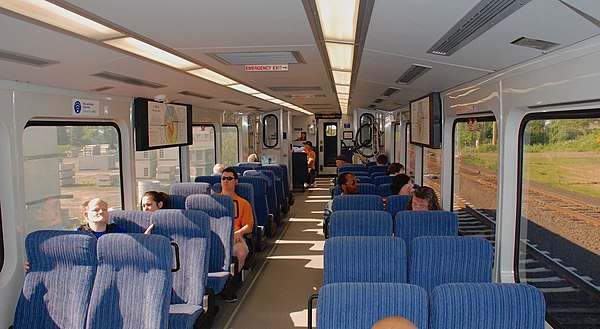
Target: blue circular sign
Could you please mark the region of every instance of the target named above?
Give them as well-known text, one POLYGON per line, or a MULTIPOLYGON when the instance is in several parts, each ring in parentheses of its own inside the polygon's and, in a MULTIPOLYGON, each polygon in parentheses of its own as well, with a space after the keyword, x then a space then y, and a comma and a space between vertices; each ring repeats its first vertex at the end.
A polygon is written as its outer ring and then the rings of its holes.
POLYGON ((80 114, 82 107, 80 101, 75 101, 74 106, 74 111, 76 114, 80 114))

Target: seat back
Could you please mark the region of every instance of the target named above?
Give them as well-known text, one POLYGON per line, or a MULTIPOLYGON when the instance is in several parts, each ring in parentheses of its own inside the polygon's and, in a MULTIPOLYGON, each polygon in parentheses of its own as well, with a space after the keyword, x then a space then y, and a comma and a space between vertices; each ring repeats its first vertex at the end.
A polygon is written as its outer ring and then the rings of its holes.
POLYGON ((391 196, 392 193, 391 188, 391 184, 389 183, 384 183, 386 184, 381 184, 377 186, 378 194, 382 197, 386 197, 391 196))
POLYGON ((393 221, 391 215, 385 211, 377 210, 340 210, 332 213, 330 219, 329 228, 330 232, 329 237, 344 236, 386 236, 391 237, 393 234, 393 221))
POLYGON ((151 223, 152 212, 147 212, 139 210, 134 211, 128 210, 113 210, 109 212, 109 217, 110 221, 115 223, 126 232, 131 233, 144 233, 145 231, 151 223))
POLYGON ((210 176, 197 176, 194 181, 198 183, 209 183, 211 187, 213 184, 220 183, 221 179, 221 176, 219 175, 212 175, 210 176))
MULTIPOLYGON (((358 194, 367 195, 376 195, 378 194, 377 187, 376 185, 368 183, 360 183, 359 185, 359 189, 358 194)), ((337 184, 334 190, 334 196, 340 195, 342 194, 342 190, 340 186, 338 185, 337 184)))
MULTIPOLYGON (((409 200, 410 200, 410 196, 406 195, 390 195, 387 197, 386 204, 386 211, 390 213, 393 217, 400 211, 404 211, 409 200)), ((391 187, 390 189, 390 194, 391 192, 391 187)))
POLYGON ((322 286, 319 293, 317 312, 317 328, 337 329, 356 328, 371 328, 374 323, 383 318, 393 316, 401 316, 411 321, 419 328, 428 328, 428 300, 426 292, 420 287, 403 283, 333 283, 322 286))
POLYGON ((87 320, 87 329, 104 328, 108 326, 118 328, 164 328, 168 327, 169 302, 171 297, 172 281, 171 269, 173 262, 173 252, 168 237, 159 235, 129 234, 116 233, 104 235, 98 239, 97 248, 98 264, 97 273, 93 288, 87 320))
POLYGON ((210 237, 211 233, 209 216, 204 212, 197 210, 187 210, 173 209, 171 210, 159 210, 152 213, 152 221, 155 226, 152 233, 168 237, 170 241, 177 244, 179 251, 180 267, 179 271, 173 273, 173 288, 171 298, 171 304, 190 304, 202 306, 203 298, 207 282, 210 247, 210 237))
POLYGON ((339 174, 347 172, 363 172, 367 173, 367 169, 364 165, 360 164, 346 164, 337 168, 337 173, 339 174))
POLYGON ((210 189, 211 185, 208 183, 185 182, 181 183, 174 183, 170 185, 171 209, 185 209, 185 198, 190 195, 197 194, 210 194, 210 189))
POLYGON ((210 243, 209 272, 229 271, 229 267, 232 262, 233 242, 234 208, 233 200, 230 196, 224 195, 216 195, 191 195, 186 200, 186 209, 195 210, 200 210, 206 213, 209 217, 211 233, 210 243))
POLYGON ((93 235, 76 231, 61 231, 43 230, 30 233, 26 238, 25 247, 30 266, 25 278, 22 291, 17 304, 14 321, 14 328, 84 328, 97 267, 96 240, 93 235), (69 294, 64 290, 69 286, 69 294))
POLYGON ((395 236, 399 237, 408 243, 413 239, 420 236, 458 236, 458 218, 456 213, 445 211, 402 211, 397 213, 394 219, 394 232, 395 236))
POLYGON ((332 207, 332 211, 345 210, 383 210, 383 202, 381 197, 377 195, 366 195, 356 194, 354 195, 338 195, 333 198, 332 207))
POLYGON ((509 328, 532 329, 545 329, 545 302, 544 297, 540 290, 530 285, 524 284, 496 283, 451 283, 435 287, 431 295, 430 329, 453 328, 479 328, 500 329, 509 328))
POLYGON ((274 183, 276 195, 277 195, 277 201, 279 206, 283 213, 287 213, 289 209, 288 201, 287 196, 284 189, 283 176, 282 169, 278 166, 263 166, 255 168, 270 177, 274 183))
MULTIPOLYGON (((276 219, 279 219, 280 215, 280 210, 279 208, 277 195, 275 187, 275 177, 273 172, 267 171, 249 170, 245 172, 243 177, 251 176, 249 177, 260 177, 264 178, 267 183, 266 192, 268 209, 268 213, 273 214, 276 219)), ((241 179, 240 182, 244 182, 241 179)))
POLYGON ((259 162, 242 162, 238 163, 238 166, 243 167, 248 167, 252 168, 256 167, 261 166, 261 163, 259 162))
POLYGON ((266 177, 259 172, 252 170, 244 172, 244 176, 238 178, 239 183, 250 183, 253 187, 255 207, 256 212, 255 223, 257 225, 263 226, 270 237, 271 233, 271 224, 269 220, 269 207, 267 195, 268 181, 266 177))
POLYGON ((491 282, 492 276, 492 270, 493 252, 491 244, 486 240, 478 237, 450 236, 425 236, 415 238, 409 243, 408 264, 408 282, 420 286, 430 293, 432 289, 441 284, 461 282, 491 282))
POLYGON ((384 172, 386 171, 388 167, 387 165, 380 166, 374 165, 376 166, 370 166, 367 170, 369 174, 370 175, 376 172, 384 172))
POLYGON ((331 237, 325 241, 324 256, 324 284, 343 282, 384 282, 407 283, 407 258, 406 245, 401 239, 390 236, 384 237, 346 236, 348 237, 331 237))
POLYGON ((380 186, 378 185, 385 184, 391 184, 392 180, 393 180, 393 176, 385 175, 386 174, 382 175, 381 175, 373 177, 372 178, 374 184, 380 186))

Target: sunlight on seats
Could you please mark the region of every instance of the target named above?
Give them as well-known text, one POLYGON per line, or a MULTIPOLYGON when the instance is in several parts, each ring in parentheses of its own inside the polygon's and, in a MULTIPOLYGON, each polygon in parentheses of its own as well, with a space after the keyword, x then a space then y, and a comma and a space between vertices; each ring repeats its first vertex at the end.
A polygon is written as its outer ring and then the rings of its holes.
POLYGON ((324 210, 318 210, 316 211, 311 211, 311 214, 319 214, 323 215, 324 214, 324 210))
POLYGON ((315 241, 295 240, 277 240, 276 239, 275 244, 312 244, 312 247, 309 248, 310 251, 323 251, 324 249, 324 245, 325 241, 315 241))
POLYGON ((319 223, 323 221, 322 219, 312 218, 291 218, 290 217, 289 222, 312 222, 319 223))
POLYGON ((270 256, 266 259, 273 260, 307 260, 308 262, 304 267, 306 268, 323 270, 324 266, 323 265, 323 255, 291 255, 287 256, 270 256))
MULTIPOLYGON (((308 318, 307 309, 303 309, 302 311, 294 312, 290 313, 290 317, 294 323, 294 327, 301 327, 306 328, 308 324, 308 318)), ((312 312, 313 326, 314 328, 316 325, 316 308, 312 308, 312 312)))

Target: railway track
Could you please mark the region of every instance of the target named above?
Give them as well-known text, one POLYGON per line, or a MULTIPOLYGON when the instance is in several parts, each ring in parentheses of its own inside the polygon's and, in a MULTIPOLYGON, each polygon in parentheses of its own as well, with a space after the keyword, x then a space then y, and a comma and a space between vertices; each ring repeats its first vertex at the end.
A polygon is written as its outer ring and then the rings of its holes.
MULTIPOLYGON (((520 253, 520 268, 524 268, 524 275, 528 283, 537 287, 544 293, 546 299, 548 320, 555 324, 559 324, 558 328, 583 329, 600 328, 600 289, 590 282, 590 278, 578 275, 576 268, 563 265, 562 260, 552 256, 548 251, 539 249, 537 245, 525 240, 521 240, 526 246, 526 254, 520 253)), ((467 205, 458 205, 454 206, 459 218, 459 234, 466 236, 478 236, 486 239, 495 247, 495 222, 490 216, 467 205)))

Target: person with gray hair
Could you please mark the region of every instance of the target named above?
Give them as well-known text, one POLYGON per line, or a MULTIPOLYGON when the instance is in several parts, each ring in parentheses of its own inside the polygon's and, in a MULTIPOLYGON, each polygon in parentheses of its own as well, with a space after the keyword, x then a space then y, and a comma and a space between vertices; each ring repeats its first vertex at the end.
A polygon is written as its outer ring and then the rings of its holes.
POLYGON ((258 158, 257 154, 253 153, 249 155, 247 159, 247 162, 259 162, 259 158, 258 158))
POLYGON ((213 166, 213 175, 216 176, 220 176, 225 168, 223 164, 219 163, 218 163, 213 166))

